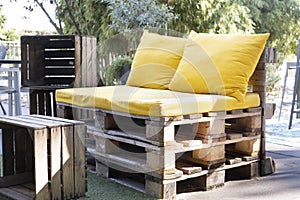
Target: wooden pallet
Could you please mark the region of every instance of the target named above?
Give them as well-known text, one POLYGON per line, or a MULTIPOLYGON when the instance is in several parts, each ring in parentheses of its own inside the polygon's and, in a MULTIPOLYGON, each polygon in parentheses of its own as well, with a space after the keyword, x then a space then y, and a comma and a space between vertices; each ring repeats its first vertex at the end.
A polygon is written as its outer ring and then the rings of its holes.
MULTIPOLYGON (((96 172, 100 175, 117 181, 128 186, 134 180, 141 180, 138 189, 158 198, 167 199, 175 199, 178 192, 197 188, 203 190, 209 190, 224 185, 225 180, 235 179, 240 173, 244 179, 259 175, 260 169, 263 175, 268 170, 258 165, 265 160, 264 110, 265 102, 265 62, 274 62, 273 48, 266 48, 249 83, 252 91, 260 95, 261 107, 220 112, 212 112, 170 117, 154 117, 135 115, 100 109, 96 109, 96 122, 95 127, 88 127, 88 135, 94 135, 95 141, 95 148, 89 148, 88 152, 96 158, 96 172), (258 154, 255 144, 256 140, 260 140, 259 157, 251 155, 258 154), (229 148, 232 153, 249 153, 242 156, 228 154, 229 148), (140 175, 142 178, 127 178, 132 175, 140 175), (249 145, 246 149, 241 148, 244 144, 249 145)), ((71 113, 72 105, 58 104, 58 111, 63 118, 71 113)))
POLYGON ((126 157, 119 158, 115 157, 110 157, 110 159, 103 159, 100 155, 95 152, 94 156, 96 157, 96 173, 111 180, 116 182, 161 199, 176 199, 176 195, 183 192, 206 191, 224 186, 226 181, 248 179, 259 176, 259 164, 258 160, 248 161, 241 161, 236 163, 226 164, 213 169, 202 169, 198 166, 193 164, 178 162, 176 168, 177 170, 181 171, 182 175, 172 179, 164 180, 151 175, 148 173, 143 173, 141 168, 139 172, 133 170, 137 170, 137 165, 142 166, 139 161, 134 162, 126 157), (99 162, 100 159, 103 162, 99 162), (128 170, 129 167, 132 170, 128 170))
POLYGON ((24 116, 10 117, 2 116, 0 119, 0 129, 2 133, 3 144, 3 177, 0 178, 0 193, 11 198, 16 199, 71 199, 84 196, 86 191, 85 150, 85 124, 81 122, 57 118, 34 115, 29 116, 24 116))

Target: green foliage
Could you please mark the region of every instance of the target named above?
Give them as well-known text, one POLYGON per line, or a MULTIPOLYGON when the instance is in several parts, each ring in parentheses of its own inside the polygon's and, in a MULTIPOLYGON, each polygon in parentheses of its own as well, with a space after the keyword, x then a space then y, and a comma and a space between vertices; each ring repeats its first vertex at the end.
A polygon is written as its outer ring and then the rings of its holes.
POLYGON ((241 32, 253 32, 253 22, 249 15, 249 9, 243 5, 239 4, 233 0, 197 0, 193 1, 189 0, 173 0, 168 4, 173 7, 173 11, 178 14, 178 18, 174 20, 172 24, 169 28, 182 32, 189 32, 190 30, 194 30, 198 32, 228 33, 241 32))
MULTIPOLYGON (((300 35, 300 5, 299 0, 241 0, 234 0, 238 3, 242 4, 250 9, 250 15, 255 25, 255 32, 257 33, 270 32, 269 45, 277 48, 277 52, 285 56, 297 53, 297 40, 300 35)), ((283 62, 280 59, 279 62, 283 62)))
POLYGON ((102 0, 109 4, 110 16, 112 21, 110 25, 113 28, 117 31, 120 32, 126 31, 130 29, 144 28, 148 29, 152 27, 161 28, 165 28, 169 22, 170 22, 175 18, 174 14, 170 12, 169 8, 164 4, 159 4, 154 0, 139 0, 141 1, 133 0, 102 0))
POLYGON ((2 40, 9 41, 14 41, 19 40, 20 36, 18 33, 17 34, 15 29, 8 29, 10 30, 6 30, 0 31, 0 37, 2 40))
POLYGON ((122 75, 122 68, 125 67, 130 67, 132 63, 132 58, 131 58, 128 56, 123 56, 119 57, 115 60, 107 67, 106 78, 106 85, 116 85, 119 81, 122 75))
MULTIPOLYGON (((108 6, 108 3, 94 0, 87 0, 83 1, 69 1, 70 8, 70 12, 71 11, 80 30, 82 35, 92 35, 97 37, 101 41, 106 39, 115 34, 114 30, 109 27, 110 21, 108 6)), ((67 34, 78 34, 78 33, 74 25, 67 12, 66 7, 65 1, 60 1, 60 7, 58 15, 63 20, 64 24, 64 33, 67 34)))
POLYGON ((2 6, 0 3, 0 30, 1 32, 4 27, 4 24, 6 20, 6 17, 5 16, 1 14, 2 6))

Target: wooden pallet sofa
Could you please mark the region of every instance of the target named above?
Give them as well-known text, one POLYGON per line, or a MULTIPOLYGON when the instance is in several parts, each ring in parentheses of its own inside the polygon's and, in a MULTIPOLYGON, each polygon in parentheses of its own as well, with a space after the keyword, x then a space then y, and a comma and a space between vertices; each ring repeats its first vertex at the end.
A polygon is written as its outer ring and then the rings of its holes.
POLYGON ((177 193, 194 190, 208 190, 224 185, 225 181, 240 178, 250 178, 254 176, 269 174, 274 171, 271 159, 265 157, 265 119, 264 121, 266 63, 275 61, 274 49, 264 47, 269 34, 245 35, 224 35, 202 34, 191 32, 188 38, 179 38, 167 36, 163 36, 145 31, 135 55, 128 81, 125 85, 87 88, 77 88, 56 90, 56 98, 58 109, 58 115, 62 117, 70 117, 73 108, 82 108, 96 110, 94 125, 88 128, 88 132, 93 135, 96 143, 95 148, 88 148, 89 152, 95 157, 97 173, 105 177, 111 178, 127 185, 133 181, 141 184, 133 187, 140 189, 153 196, 165 199, 175 199, 177 193))

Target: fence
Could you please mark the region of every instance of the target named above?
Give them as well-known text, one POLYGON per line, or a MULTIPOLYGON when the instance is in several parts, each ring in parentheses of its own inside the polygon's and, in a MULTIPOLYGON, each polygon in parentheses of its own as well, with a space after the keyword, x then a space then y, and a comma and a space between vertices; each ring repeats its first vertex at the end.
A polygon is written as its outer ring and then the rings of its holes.
POLYGON ((21 58, 21 53, 20 42, 18 41, 0 41, 0 44, 6 46, 7 50, 6 58, 4 59, 15 60, 20 60, 21 58))

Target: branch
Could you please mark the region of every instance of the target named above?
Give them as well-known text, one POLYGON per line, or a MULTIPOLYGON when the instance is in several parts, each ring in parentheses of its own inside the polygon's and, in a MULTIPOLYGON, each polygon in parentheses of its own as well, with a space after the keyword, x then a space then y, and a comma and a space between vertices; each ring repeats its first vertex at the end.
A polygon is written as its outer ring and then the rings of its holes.
POLYGON ((37 1, 39 0, 34 0, 39 6, 45 14, 49 20, 50 22, 55 28, 59 34, 63 34, 63 32, 61 28, 57 26, 57 25, 53 20, 44 7, 42 2, 37 1))
POLYGON ((69 1, 67 0, 65 0, 67 10, 70 16, 70 18, 74 25, 78 34, 81 35, 81 32, 78 26, 78 24, 77 24, 73 15, 70 8, 69 1))
POLYGON ((60 16, 61 12, 60 7, 57 1, 58 0, 54 0, 55 5, 56 5, 57 10, 56 13, 57 11, 56 15, 58 19, 59 23, 60 30, 63 30, 62 25, 62 20, 60 16))

